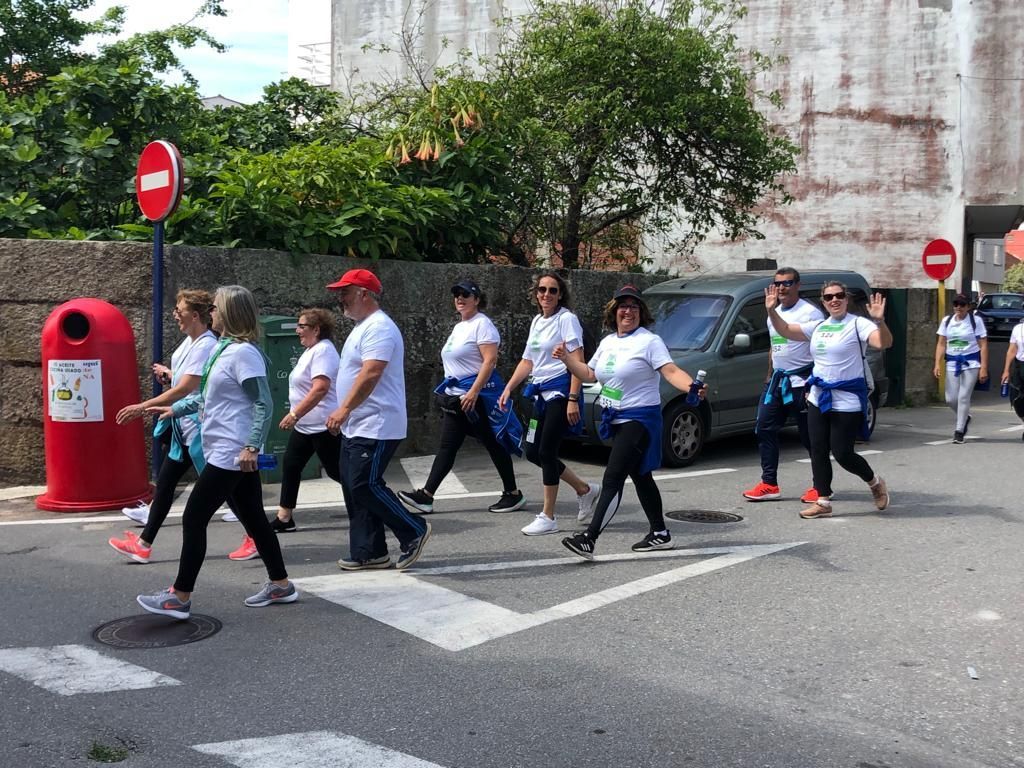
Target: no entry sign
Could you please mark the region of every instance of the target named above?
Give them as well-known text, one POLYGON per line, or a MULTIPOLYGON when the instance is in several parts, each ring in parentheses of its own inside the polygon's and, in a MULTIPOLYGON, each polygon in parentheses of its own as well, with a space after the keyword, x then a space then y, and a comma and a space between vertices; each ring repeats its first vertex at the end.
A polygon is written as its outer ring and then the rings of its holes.
POLYGON ((939 281, 943 281, 949 278, 955 271, 957 260, 955 247, 948 241, 944 239, 936 239, 927 244, 922 255, 922 265, 927 276, 939 281))
POLYGON ((182 191, 183 167, 181 155, 175 146, 166 141, 158 140, 147 145, 142 152, 138 161, 135 184, 140 209, 146 218, 155 222, 161 222, 171 215, 179 203, 182 191))

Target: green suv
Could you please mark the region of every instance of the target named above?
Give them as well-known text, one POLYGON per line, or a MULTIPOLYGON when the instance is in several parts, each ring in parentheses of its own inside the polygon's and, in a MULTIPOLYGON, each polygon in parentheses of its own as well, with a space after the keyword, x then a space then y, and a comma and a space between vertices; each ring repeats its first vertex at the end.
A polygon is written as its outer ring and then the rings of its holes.
MULTIPOLYGON (((763 290, 773 282, 775 271, 754 271, 675 279, 652 286, 643 293, 655 321, 651 330, 663 338, 676 364, 695 377, 698 370, 706 370, 707 400, 696 406, 687 405, 685 395, 661 380, 661 394, 664 420, 663 441, 663 464, 673 467, 689 466, 698 458, 706 442, 724 437, 752 432, 768 371, 769 337, 763 290)), ((801 297, 820 307, 820 292, 826 281, 837 280, 845 284, 851 297, 850 311, 867 317, 866 304, 871 291, 865 279, 855 271, 801 271, 801 297)), ((865 344, 867 378, 871 389, 869 410, 870 430, 874 430, 877 407, 885 402, 888 386, 882 352, 865 344)), ((586 433, 582 439, 598 442, 597 432, 602 408, 596 403, 599 385, 585 386, 587 407, 584 414, 586 433)))

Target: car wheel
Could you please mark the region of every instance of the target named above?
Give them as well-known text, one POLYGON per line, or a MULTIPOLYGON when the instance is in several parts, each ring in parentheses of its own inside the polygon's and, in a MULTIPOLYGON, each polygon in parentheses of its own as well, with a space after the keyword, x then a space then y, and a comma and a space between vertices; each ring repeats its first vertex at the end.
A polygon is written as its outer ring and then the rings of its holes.
POLYGON ((701 453, 706 436, 706 428, 698 408, 688 405, 684 399, 669 406, 664 415, 663 438, 663 463, 668 466, 675 467, 687 466, 693 463, 701 453))
POLYGON ((868 440, 872 436, 876 426, 879 396, 877 392, 873 392, 869 394, 868 401, 868 411, 867 415, 868 425, 868 440))

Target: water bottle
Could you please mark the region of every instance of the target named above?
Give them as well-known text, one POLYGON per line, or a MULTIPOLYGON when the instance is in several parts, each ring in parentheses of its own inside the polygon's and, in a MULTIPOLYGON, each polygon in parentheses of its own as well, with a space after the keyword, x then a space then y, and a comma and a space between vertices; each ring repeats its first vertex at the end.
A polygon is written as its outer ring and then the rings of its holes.
POLYGON ((699 393, 704 383, 704 380, 707 374, 705 370, 699 370, 690 387, 686 399, 687 404, 694 406, 698 404, 700 400, 699 393))
MULTIPOLYGON (((260 453, 257 457, 257 470, 272 470, 277 469, 278 464, 276 455, 260 453)), ((239 466, 239 462, 236 456, 234 462, 235 466, 239 466)))
POLYGON ((1001 397, 1005 398, 1009 396, 1009 382, 1005 382, 1001 384, 1000 393, 1001 397))

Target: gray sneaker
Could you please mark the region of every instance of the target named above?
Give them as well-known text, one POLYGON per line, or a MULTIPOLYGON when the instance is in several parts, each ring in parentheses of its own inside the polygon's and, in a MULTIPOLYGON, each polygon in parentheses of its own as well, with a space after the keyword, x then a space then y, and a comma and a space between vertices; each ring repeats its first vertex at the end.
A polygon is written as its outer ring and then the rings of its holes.
POLYGON ((245 599, 244 604, 249 607, 264 607, 273 603, 291 603, 298 599, 298 592, 293 583, 290 582, 284 587, 277 585, 272 582, 268 581, 258 593, 245 599))
POLYGON ((380 557, 363 560, 341 558, 336 562, 341 570, 352 571, 378 569, 387 569, 391 567, 391 559, 389 555, 384 555, 380 557))
POLYGON ((151 613, 169 616, 181 620, 190 619, 191 600, 183 602, 177 598, 172 589, 168 588, 152 595, 138 595, 136 599, 139 605, 151 613))
POLYGON ((419 558, 425 545, 431 534, 431 525, 428 521, 426 524, 426 529, 423 535, 410 542, 404 547, 400 556, 396 564, 396 569, 401 570, 408 568, 419 558))

